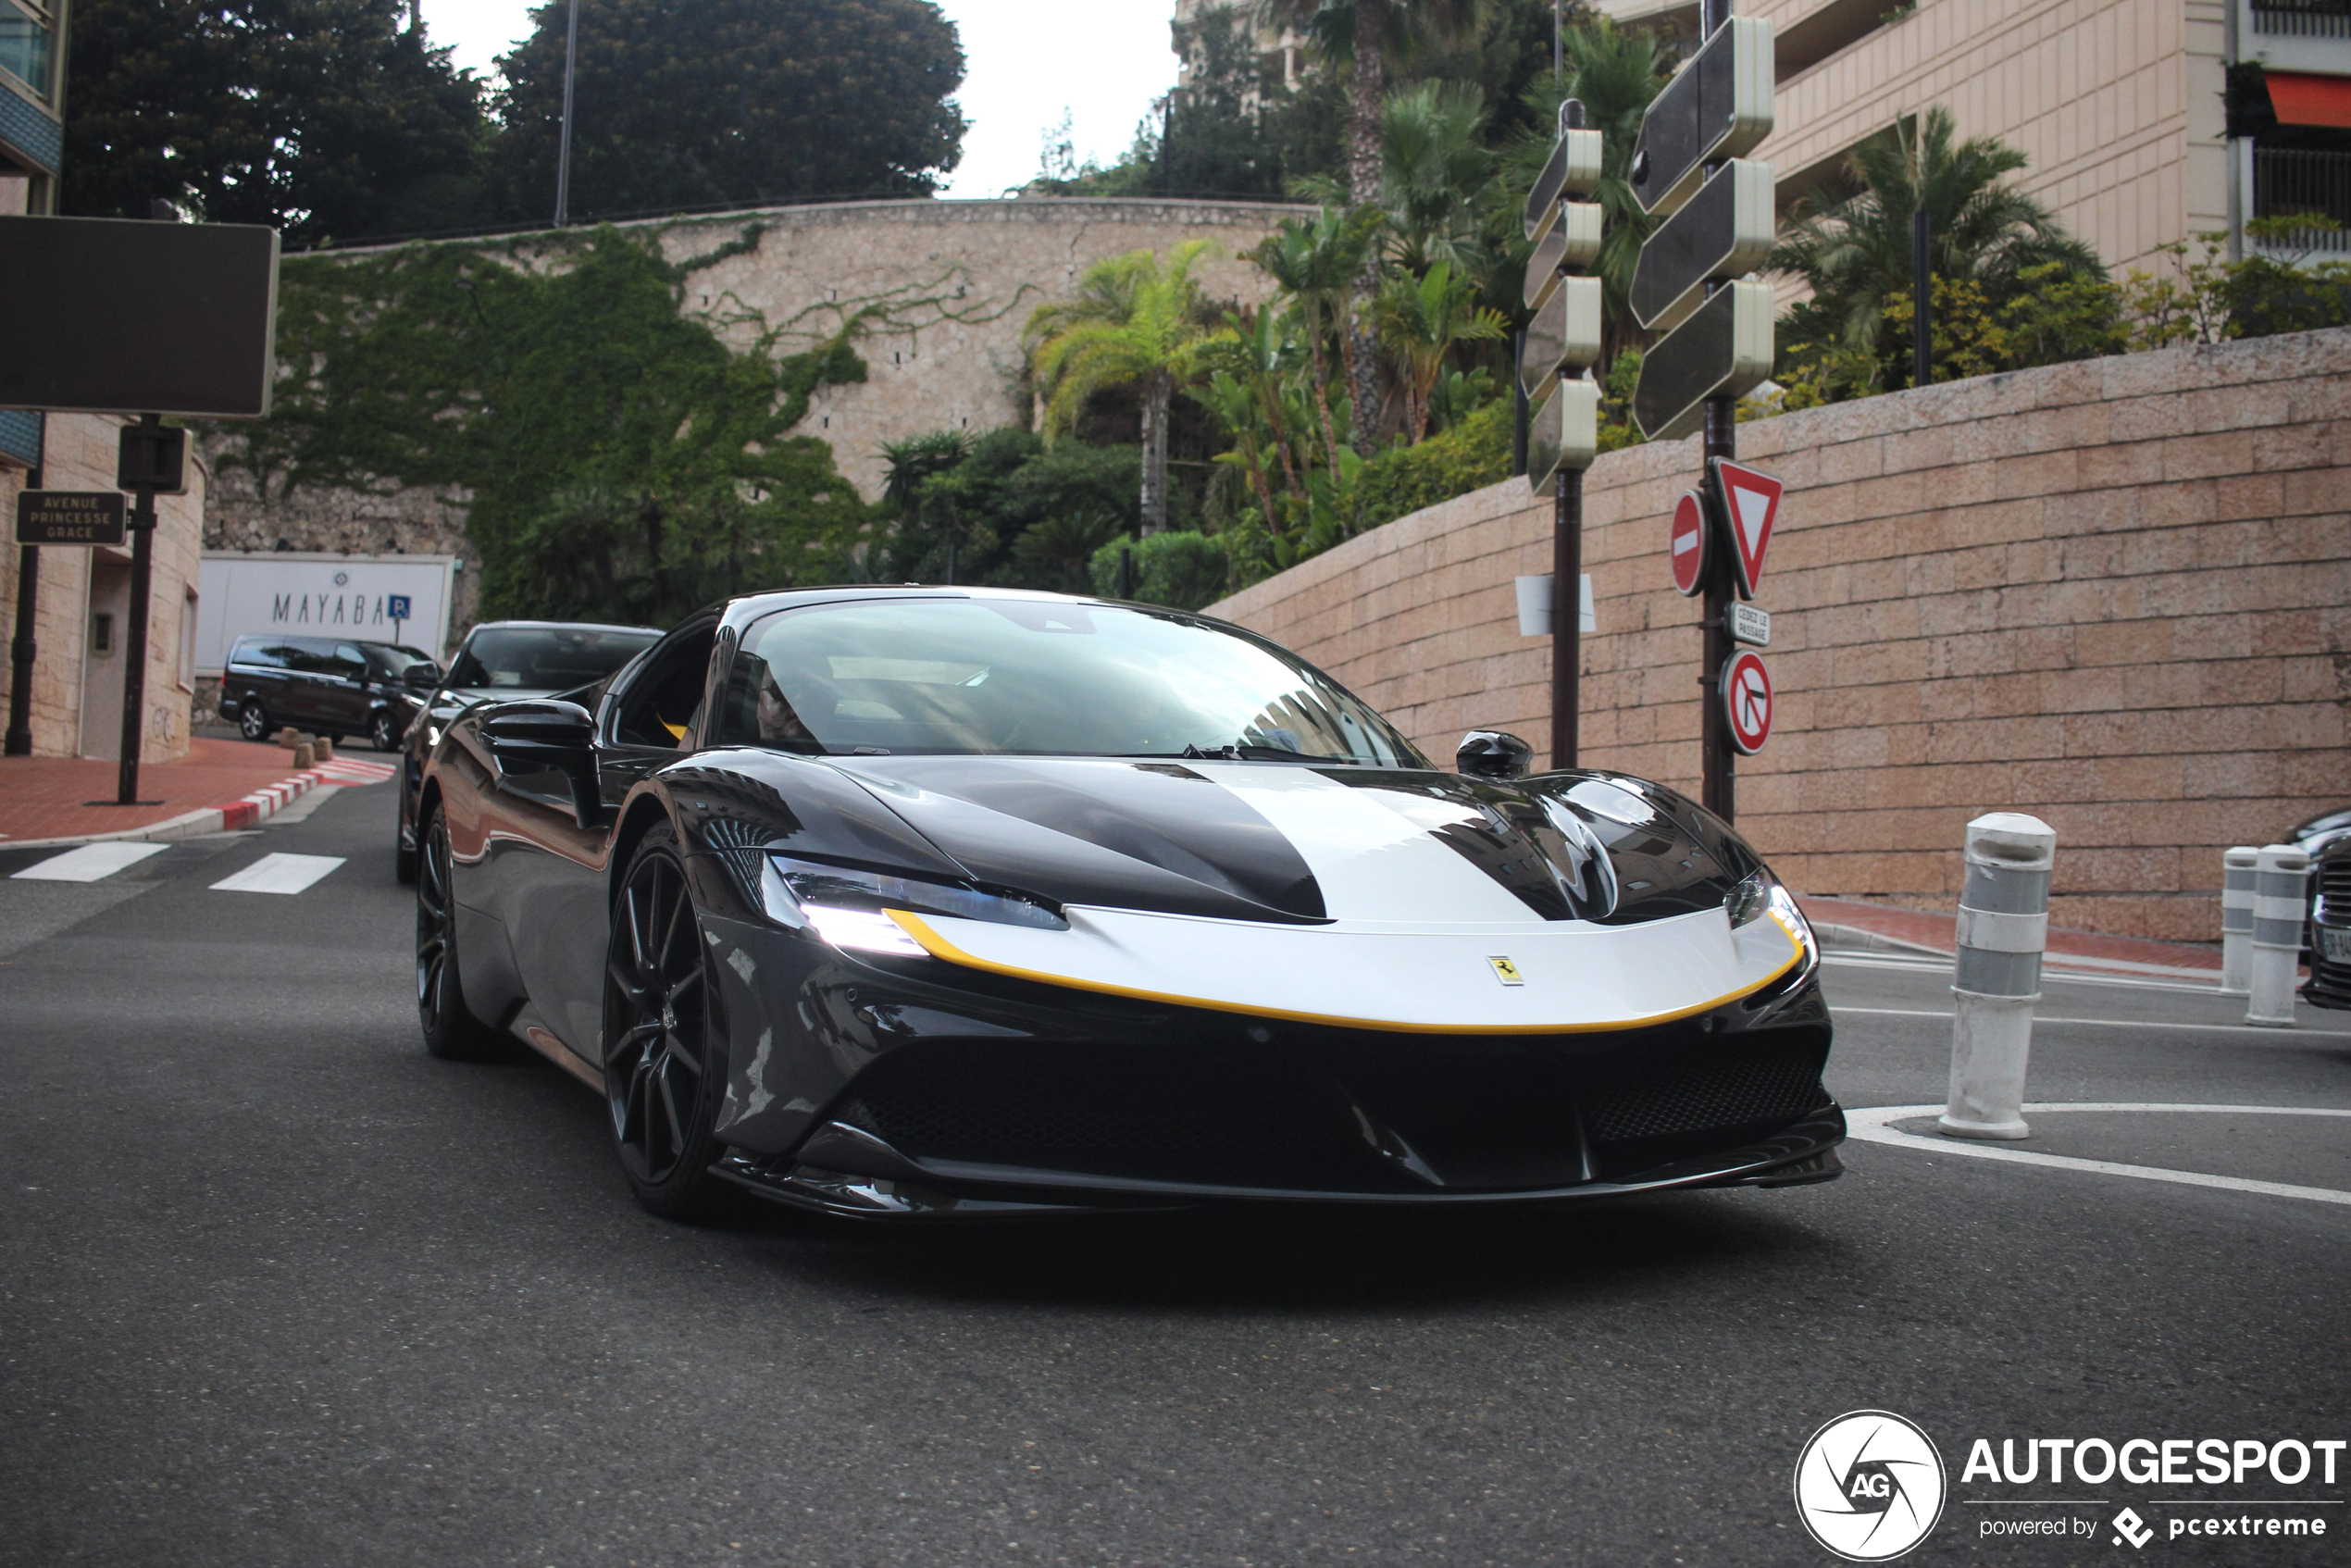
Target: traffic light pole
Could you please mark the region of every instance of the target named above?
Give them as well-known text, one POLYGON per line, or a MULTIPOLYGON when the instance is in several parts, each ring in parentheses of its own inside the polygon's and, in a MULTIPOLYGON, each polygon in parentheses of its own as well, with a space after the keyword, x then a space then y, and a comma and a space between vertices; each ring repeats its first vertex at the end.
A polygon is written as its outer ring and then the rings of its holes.
MULTIPOLYGON (((1580 740, 1580 657, 1581 544, 1584 474, 1581 467, 1566 467, 1556 477, 1555 487, 1552 645, 1552 768, 1573 768, 1578 765, 1580 740)), ((1586 128, 1586 108, 1580 100, 1571 98, 1562 106, 1560 130, 1580 130, 1586 128)))
MULTIPOLYGON (((1729 713, 1719 684, 1722 674, 1735 649, 1728 622, 1735 571, 1731 557, 1736 546, 1726 537, 1711 554, 1702 601, 1702 804, 1727 823, 1735 819, 1735 748, 1731 735, 1729 713)), ((1736 460, 1735 402, 1728 397, 1709 399, 1705 405, 1701 470, 1701 492, 1710 491, 1714 458, 1736 460)), ((1701 39, 1726 25, 1731 16, 1730 0, 1701 0, 1701 39)), ((1712 179, 1723 166, 1718 161, 1707 164, 1707 178, 1712 179)), ((1723 285, 1710 282, 1705 291, 1710 297, 1723 285)))

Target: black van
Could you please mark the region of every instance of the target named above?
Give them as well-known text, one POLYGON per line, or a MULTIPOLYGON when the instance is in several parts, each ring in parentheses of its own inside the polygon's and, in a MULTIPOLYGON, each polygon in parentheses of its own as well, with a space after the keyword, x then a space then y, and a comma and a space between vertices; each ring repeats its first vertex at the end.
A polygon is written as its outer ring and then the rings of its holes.
POLYGON ((239 639, 232 646, 223 675, 219 710, 247 740, 260 740, 282 725, 340 741, 348 735, 365 735, 377 749, 390 751, 398 745, 416 705, 395 700, 401 689, 429 690, 439 681, 440 667, 419 649, 388 643, 309 636, 258 636, 239 639))

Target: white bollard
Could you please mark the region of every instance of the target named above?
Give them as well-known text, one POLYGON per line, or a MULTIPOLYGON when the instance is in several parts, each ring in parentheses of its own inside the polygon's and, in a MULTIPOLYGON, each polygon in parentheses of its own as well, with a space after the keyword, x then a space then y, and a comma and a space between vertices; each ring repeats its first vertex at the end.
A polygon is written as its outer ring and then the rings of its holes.
POLYGON ((2046 925, 2056 834, 2036 817, 2014 813, 1991 813, 1967 824, 1965 878, 1958 913, 1954 1033, 1948 1106, 1938 1126, 1946 1136, 1992 1139, 2022 1139, 2031 1134, 2021 1114, 2046 925))
POLYGON ((2304 850, 2275 843, 2258 852, 2251 940, 2250 997, 2246 1023, 2277 1027, 2295 1027, 2294 1002, 2307 899, 2308 855, 2304 850))
POLYGON ((2258 850, 2252 846, 2236 846, 2223 852, 2224 879, 2221 900, 2222 941, 2221 994, 2246 995, 2250 991, 2255 886, 2258 850))

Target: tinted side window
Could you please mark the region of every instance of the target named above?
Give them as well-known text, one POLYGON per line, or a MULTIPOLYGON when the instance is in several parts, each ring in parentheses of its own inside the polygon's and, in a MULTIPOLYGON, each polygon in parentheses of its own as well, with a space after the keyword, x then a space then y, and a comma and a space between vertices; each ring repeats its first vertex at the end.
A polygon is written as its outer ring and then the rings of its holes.
POLYGON ((367 661, 357 645, 351 643, 336 643, 331 651, 332 673, 344 678, 358 679, 367 673, 367 661))
POLYGON ((284 662, 280 649, 250 639, 239 641, 232 648, 229 662, 232 664, 266 667, 282 667, 284 662))

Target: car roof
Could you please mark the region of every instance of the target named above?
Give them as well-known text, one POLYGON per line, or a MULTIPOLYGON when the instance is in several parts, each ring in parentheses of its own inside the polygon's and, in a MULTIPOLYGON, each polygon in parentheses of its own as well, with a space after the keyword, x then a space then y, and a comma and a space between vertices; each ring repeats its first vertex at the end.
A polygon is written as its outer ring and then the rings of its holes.
POLYGON ((910 599, 1049 603, 1111 607, 1137 607, 1185 616, 1220 627, 1226 624, 1191 611, 1156 604, 1132 605, 1126 602, 1096 595, 1076 595, 1047 591, 993 587, 911 584, 836 585, 769 591, 739 596, 715 606, 722 626, 738 629, 776 611, 815 604, 876 600, 910 599))
POLYGON ((641 626, 568 621, 515 619, 478 623, 467 634, 468 638, 479 632, 495 630, 541 629, 612 632, 662 636, 658 628, 641 626))

